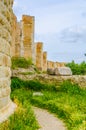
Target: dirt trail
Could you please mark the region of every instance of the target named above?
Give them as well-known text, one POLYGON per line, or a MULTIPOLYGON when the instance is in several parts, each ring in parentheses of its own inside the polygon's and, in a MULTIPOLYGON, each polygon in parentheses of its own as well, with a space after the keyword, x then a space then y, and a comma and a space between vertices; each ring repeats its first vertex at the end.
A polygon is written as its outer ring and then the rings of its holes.
POLYGON ((34 107, 36 108, 32 108, 34 109, 34 112, 36 116, 37 120, 39 123, 39 125, 42 127, 38 130, 66 130, 65 126, 64 125, 61 120, 60 120, 53 115, 48 112, 48 111, 38 108, 34 107))

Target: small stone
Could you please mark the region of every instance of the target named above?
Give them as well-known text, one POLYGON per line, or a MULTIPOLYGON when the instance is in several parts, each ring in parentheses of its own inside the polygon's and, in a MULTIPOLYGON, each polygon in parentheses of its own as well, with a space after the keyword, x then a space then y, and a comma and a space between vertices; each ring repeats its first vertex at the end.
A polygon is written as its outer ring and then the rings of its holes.
POLYGON ((33 96, 43 96, 43 93, 39 92, 35 92, 34 91, 33 96))

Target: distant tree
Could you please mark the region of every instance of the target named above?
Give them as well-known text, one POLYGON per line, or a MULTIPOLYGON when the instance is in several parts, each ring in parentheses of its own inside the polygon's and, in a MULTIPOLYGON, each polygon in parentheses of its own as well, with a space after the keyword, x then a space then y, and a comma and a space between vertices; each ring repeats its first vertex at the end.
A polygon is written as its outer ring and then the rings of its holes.
POLYGON ((67 64, 67 66, 71 68, 73 75, 85 75, 86 73, 86 62, 84 60, 82 63, 78 64, 73 61, 72 62, 67 64))
POLYGON ((86 53, 83 55, 86 56, 86 53))

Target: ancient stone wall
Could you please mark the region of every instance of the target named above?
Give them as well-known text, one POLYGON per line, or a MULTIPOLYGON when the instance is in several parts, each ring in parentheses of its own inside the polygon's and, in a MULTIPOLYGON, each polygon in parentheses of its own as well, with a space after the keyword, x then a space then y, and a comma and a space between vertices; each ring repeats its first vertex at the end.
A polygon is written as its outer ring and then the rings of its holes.
POLYGON ((65 63, 58 62, 48 61, 47 60, 47 54, 45 51, 43 54, 42 50, 43 52, 43 44, 42 47, 40 43, 42 42, 37 42, 40 44, 35 44, 34 41, 34 30, 35 18, 33 16, 25 15, 22 16, 22 20, 19 22, 17 22, 17 18, 16 18, 15 14, 13 14, 13 18, 11 19, 13 19, 12 38, 12 46, 11 48, 12 52, 11 56, 19 57, 23 57, 27 59, 30 58, 31 58, 34 65, 41 70, 46 71, 48 69, 54 69, 58 67, 64 67, 65 65, 65 63), (39 59, 36 57, 40 57, 39 59), (41 49, 38 49, 39 48, 41 49), (44 57, 41 57, 42 56, 44 57))
POLYGON ((65 67, 65 63, 63 62, 59 62, 47 61, 47 68, 50 69, 54 69, 60 67, 65 67))
POLYGON ((10 54, 11 56, 11 51, 12 35, 12 13, 13 15, 12 8, 13 0, 0 0, 0 122, 1 122, 7 118, 14 110, 15 106, 11 101, 10 99, 10 95, 11 89, 10 91, 10 86, 11 80, 10 82, 11 72, 10 68, 11 66, 11 59, 10 54))
POLYGON ((16 22, 16 29, 15 42, 15 57, 20 57, 21 53, 21 35, 20 22, 16 22))
POLYGON ((12 21, 12 38, 11 51, 11 55, 12 57, 15 56, 15 44, 16 40, 15 42, 16 32, 16 27, 17 19, 14 13, 13 12, 12 21))
POLYGON ((65 67, 65 63, 63 62, 56 62, 56 68, 59 67, 65 67))
POLYGON ((55 67, 55 62, 51 61, 47 61, 47 68, 50 69, 54 69, 55 67))
POLYGON ((23 15, 22 18, 22 26, 21 24, 22 28, 22 40, 24 48, 24 56, 26 59, 31 58, 32 60, 33 56, 33 51, 34 37, 34 17, 33 16, 23 15))
POLYGON ((43 43, 41 42, 37 42, 36 45, 36 66, 39 70, 43 70, 43 43))
POLYGON ((36 45, 38 44, 34 43, 33 46, 33 64, 36 65, 36 45))
POLYGON ((43 71, 47 71, 47 52, 43 52, 43 71))

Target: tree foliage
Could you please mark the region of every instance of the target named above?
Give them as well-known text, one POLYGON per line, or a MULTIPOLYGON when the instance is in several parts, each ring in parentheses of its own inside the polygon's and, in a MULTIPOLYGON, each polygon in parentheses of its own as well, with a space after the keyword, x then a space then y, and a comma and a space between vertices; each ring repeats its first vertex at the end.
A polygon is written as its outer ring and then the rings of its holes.
POLYGON ((86 73, 86 62, 84 60, 82 63, 78 64, 73 61, 70 63, 66 64, 66 66, 70 67, 72 71, 73 75, 85 75, 86 73))

